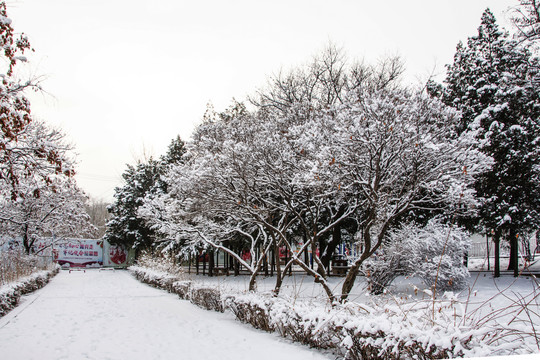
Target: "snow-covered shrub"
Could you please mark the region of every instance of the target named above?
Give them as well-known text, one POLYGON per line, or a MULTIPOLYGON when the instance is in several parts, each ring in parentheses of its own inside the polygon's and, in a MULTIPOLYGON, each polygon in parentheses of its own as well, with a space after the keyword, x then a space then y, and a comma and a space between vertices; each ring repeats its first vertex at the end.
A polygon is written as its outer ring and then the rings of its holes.
POLYGON ((169 255, 165 253, 156 253, 144 252, 137 260, 137 264, 143 267, 153 269, 158 271, 180 276, 183 274, 183 270, 181 266, 179 266, 175 260, 174 256, 169 255))
MULTIPOLYGON (((387 247, 383 247, 376 255, 364 262, 363 267, 363 271, 367 279, 368 279, 369 289, 373 294, 382 294, 386 288, 390 285, 395 278, 405 273, 405 269, 400 266, 400 262, 402 257, 400 252, 390 251, 386 251, 387 247)), ((388 248, 388 250, 391 248, 395 249, 396 245, 388 248)))
POLYGON ((406 255, 403 259, 404 267, 407 268, 412 275, 420 277, 429 286, 436 284, 437 289, 443 291, 458 290, 466 287, 466 281, 469 276, 468 270, 464 263, 464 259, 470 246, 470 239, 468 233, 461 228, 454 226, 443 224, 439 221, 433 220, 428 223, 423 229, 416 226, 404 227, 404 231, 410 234, 403 244, 403 249, 407 251, 406 255))
MULTIPOLYGON (((267 331, 275 331, 287 338, 317 348, 330 350, 343 358, 352 360, 377 359, 435 359, 497 355, 522 354, 534 352, 540 347, 535 326, 540 320, 537 312, 527 310, 530 304, 538 304, 539 294, 535 289, 531 294, 522 296, 512 305, 502 309, 491 309, 487 306, 480 306, 477 310, 467 311, 468 305, 451 293, 445 293, 442 299, 388 299, 384 301, 377 295, 370 304, 355 304, 351 302, 330 307, 320 304, 250 292, 245 294, 222 293, 215 289, 198 287, 190 281, 178 281, 172 284, 176 293, 180 288, 194 304, 207 309, 222 312, 227 309, 234 313, 238 320, 267 331), (504 318, 513 320, 501 327, 500 320, 504 318)), ((158 279, 169 275, 140 267, 130 267, 130 271, 142 281, 151 281, 159 288, 168 282, 158 279)), ((500 296, 507 297, 502 292, 500 296)))
POLYGON ((364 267, 364 271, 368 276, 371 288, 374 293, 381 293, 398 275, 417 276, 428 286, 441 291, 458 290, 463 288, 466 284, 466 280, 469 276, 468 270, 464 264, 464 258, 470 245, 468 233, 460 227, 444 224, 435 219, 428 222, 427 226, 421 227, 413 223, 403 225, 399 228, 389 233, 387 241, 377 254, 367 261, 364 267))
POLYGON ((191 287, 191 281, 177 281, 172 284, 172 286, 173 292, 178 295, 181 299, 188 300, 189 300, 189 296, 191 287))
POLYGON ((236 317, 236 319, 242 322, 247 323, 258 329, 270 332, 274 330, 274 326, 271 324, 269 314, 270 309, 275 300, 275 298, 252 293, 242 294, 227 295, 224 300, 225 307, 231 311, 236 317))
POLYGON ((154 287, 160 288, 168 291, 169 292, 174 292, 174 283, 180 280, 176 275, 173 275, 167 272, 156 270, 149 268, 138 266, 132 266, 128 268, 134 275, 137 279, 154 287))
POLYGON ((17 305, 21 295, 17 290, 11 287, 3 286, 5 287, 0 288, 0 317, 3 316, 17 305))
POLYGON ((208 310, 212 310, 220 312, 224 312, 223 302, 221 298, 221 292, 217 289, 202 287, 192 287, 190 294, 190 301, 194 304, 200 307, 208 310))
POLYGON ((286 337, 298 342, 320 349, 327 349, 336 348, 341 341, 341 329, 334 326, 333 323, 334 311, 327 311, 323 308, 306 302, 294 302, 289 299, 276 298, 269 312, 271 324, 281 336, 286 337))

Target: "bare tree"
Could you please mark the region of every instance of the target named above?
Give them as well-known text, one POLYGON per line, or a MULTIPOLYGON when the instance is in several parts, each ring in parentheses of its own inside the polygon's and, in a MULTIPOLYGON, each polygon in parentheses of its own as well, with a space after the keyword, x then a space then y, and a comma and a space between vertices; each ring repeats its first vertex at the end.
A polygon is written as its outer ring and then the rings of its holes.
POLYGON ((517 31, 517 37, 522 41, 536 41, 540 39, 540 1, 536 0, 520 0, 520 4, 518 6, 514 6, 511 10, 512 15, 511 20, 517 31))
POLYGON ((339 48, 334 44, 329 44, 322 52, 314 57, 311 62, 306 65, 287 71, 282 70, 270 77, 266 87, 258 90, 255 96, 251 97, 250 101, 259 108, 265 108, 282 113, 289 111, 294 104, 303 104, 311 110, 323 108, 328 106, 342 103, 345 95, 351 91, 367 90, 374 91, 397 86, 404 69, 403 63, 399 57, 390 57, 382 59, 378 64, 374 66, 359 62, 350 62, 343 50, 339 48))
POLYGON ((90 222, 97 228, 96 237, 101 238, 105 234, 106 224, 110 218, 110 214, 107 209, 109 204, 102 200, 90 199, 85 207, 86 211, 90 218, 90 222))

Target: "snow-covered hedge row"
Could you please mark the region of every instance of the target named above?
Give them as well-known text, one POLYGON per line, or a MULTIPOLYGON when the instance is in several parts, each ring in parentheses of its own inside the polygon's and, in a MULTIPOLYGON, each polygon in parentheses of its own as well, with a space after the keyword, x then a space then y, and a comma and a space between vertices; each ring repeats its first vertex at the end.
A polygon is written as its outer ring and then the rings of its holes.
POLYGON ((251 293, 251 294, 228 295, 225 300, 226 307, 232 311, 238 319, 260 329, 277 332, 282 336, 312 347, 323 349, 331 349, 348 359, 437 359, 463 356, 468 349, 472 340, 469 333, 462 338, 446 332, 439 324, 427 325, 411 312, 408 319, 402 312, 391 311, 389 307, 385 309, 365 307, 352 304, 325 309, 309 303, 251 293))
POLYGON ((464 312, 463 304, 450 294, 443 300, 394 301, 367 305, 349 303, 332 307, 258 293, 223 293, 216 289, 198 287, 195 283, 174 278, 167 274, 140 267, 134 266, 129 268, 139 280, 174 293, 205 309, 220 311, 229 310, 242 322, 250 324, 256 328, 271 332, 277 332, 284 337, 320 349, 329 349, 346 359, 436 359, 526 353, 534 352, 536 345, 534 337, 528 338, 524 335, 527 330, 490 325, 464 312))
POLYGON ((200 307, 209 310, 224 312, 223 303, 221 298, 221 294, 218 290, 211 288, 196 286, 191 281, 182 281, 177 277, 168 273, 147 268, 138 266, 131 266, 129 269, 137 279, 152 286, 166 290, 169 292, 177 294, 183 299, 188 300, 200 307))
POLYGON ((0 317, 2 317, 15 307, 17 306, 21 296, 32 292, 41 288, 47 284, 51 278, 55 276, 59 271, 59 267, 55 267, 53 270, 43 270, 23 278, 18 281, 0 287, 0 317))

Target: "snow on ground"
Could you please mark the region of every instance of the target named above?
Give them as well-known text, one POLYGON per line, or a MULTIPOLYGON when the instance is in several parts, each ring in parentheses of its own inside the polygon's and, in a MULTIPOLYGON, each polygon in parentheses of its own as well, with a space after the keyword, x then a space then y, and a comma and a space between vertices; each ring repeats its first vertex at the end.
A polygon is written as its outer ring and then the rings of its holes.
POLYGON ((202 310, 189 302, 181 300, 176 296, 140 283, 126 271, 110 271, 88 270, 68 272, 63 270, 44 288, 23 298, 20 305, 0 320, 0 358, 12 360, 21 359, 104 359, 217 359, 221 360, 254 358, 258 360, 271 359, 328 359, 330 356, 287 341, 275 335, 256 330, 234 320, 233 314, 224 314, 202 310))
MULTIPOLYGON (((540 291, 539 287, 540 279, 534 279, 530 276, 524 275, 518 278, 505 274, 496 280, 489 272, 471 272, 467 288, 461 291, 456 291, 456 296, 463 301, 469 299, 472 304, 480 304, 493 298, 497 306, 502 306, 509 303, 517 294, 523 296, 540 291), (501 296, 497 296, 502 290, 506 290, 501 296)), ((402 297, 411 295, 414 299, 430 298, 423 290, 429 289, 420 279, 416 278, 399 277, 390 285, 386 296, 378 296, 370 295, 366 289, 366 281, 364 277, 358 277, 349 297, 350 302, 365 303, 377 298, 390 298, 395 296, 402 297)), ((303 273, 293 273, 292 276, 286 276, 281 289, 280 296, 319 302, 327 302, 327 297, 322 287, 314 282, 312 277, 303 273)), ((206 285, 227 291, 247 291, 249 283, 249 276, 221 276, 211 277, 186 273, 182 276, 187 280, 192 280, 201 285, 206 285)), ((257 292, 269 292, 275 288, 275 277, 258 276, 257 281, 257 292)), ((339 296, 344 277, 329 277, 328 282, 334 294, 339 296)))
MULTIPOLYGON (((494 266, 495 262, 494 257, 490 257, 489 261, 485 258, 468 258, 468 267, 470 271, 488 271, 488 264, 489 266, 489 271, 494 271, 494 266)), ((536 254, 533 260, 526 262, 527 267, 523 270, 523 266, 526 261, 522 258, 519 259, 519 263, 522 270, 523 274, 534 273, 540 273, 540 255, 536 254)), ((500 271, 507 271, 509 261, 509 257, 500 257, 500 271)))

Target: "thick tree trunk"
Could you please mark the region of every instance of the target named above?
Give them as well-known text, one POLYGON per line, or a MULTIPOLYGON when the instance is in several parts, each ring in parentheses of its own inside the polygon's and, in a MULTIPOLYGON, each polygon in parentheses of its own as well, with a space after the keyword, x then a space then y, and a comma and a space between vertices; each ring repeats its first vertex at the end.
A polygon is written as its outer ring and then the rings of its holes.
POLYGON ((25 253, 28 255, 31 253, 32 244, 30 242, 28 231, 29 227, 28 224, 24 224, 23 229, 24 230, 23 237, 23 245, 25 253))
POLYGON ((317 241, 319 250, 319 256, 320 264, 318 264, 317 271, 321 275, 328 272, 328 268, 323 261, 323 258, 325 258, 328 250, 328 242, 325 242, 323 238, 319 237, 317 241))
POLYGON ((259 266, 256 266, 254 271, 251 275, 250 278, 249 287, 249 291, 251 292, 255 292, 256 290, 256 278, 259 271, 259 266))
POLYGON ((496 278, 500 277, 500 237, 501 235, 499 230, 496 230, 493 238, 494 246, 494 257, 495 255, 494 263, 495 261, 494 268, 494 277, 496 278))
POLYGON ((209 277, 212 277, 214 274, 214 251, 210 251, 209 256, 209 269, 208 273, 209 277))
POLYGON ((363 262, 362 257, 363 259, 363 254, 360 260, 361 261, 356 261, 351 267, 347 273, 346 277, 342 286, 342 292, 340 300, 343 304, 347 299, 355 283, 356 277, 357 279, 358 272, 363 262))
POLYGON ((519 273, 519 265, 518 260, 519 262, 518 247, 518 235, 515 230, 514 228, 511 228, 508 235, 509 236, 510 248, 510 256, 508 270, 513 270, 514 277, 518 277, 519 273))
POLYGON ((354 262, 351 267, 347 273, 345 280, 342 286, 342 291, 340 300, 342 303, 346 302, 349 295, 354 285, 359 271, 364 261, 371 256, 378 248, 382 242, 388 228, 389 228, 390 220, 384 224, 377 238, 377 243, 372 247, 371 236, 370 232, 371 226, 366 226, 363 230, 363 237, 364 245, 363 249, 362 254, 359 259, 354 262))

